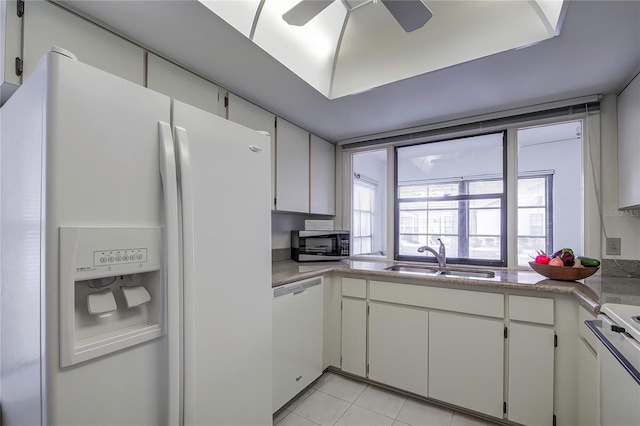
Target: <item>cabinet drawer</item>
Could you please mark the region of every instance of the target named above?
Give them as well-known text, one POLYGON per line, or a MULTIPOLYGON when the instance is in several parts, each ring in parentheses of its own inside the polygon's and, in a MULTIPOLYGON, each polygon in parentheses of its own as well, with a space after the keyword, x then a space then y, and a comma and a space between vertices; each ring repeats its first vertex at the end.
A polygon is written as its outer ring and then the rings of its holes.
POLYGON ((414 285, 374 281, 370 281, 370 299, 375 300, 436 309, 500 318, 504 318, 504 295, 500 294, 481 292, 414 285))
POLYGON ((584 321, 587 320, 593 320, 597 317, 594 315, 585 308, 581 306, 579 308, 579 325, 578 323, 579 334, 589 345, 594 352, 597 351, 598 345, 598 341, 594 333, 589 330, 584 321))
POLYGON ((511 320, 515 320, 550 325, 554 325, 554 299, 509 295, 509 315, 511 320))
POLYGON ((352 297, 366 299, 366 279, 346 278, 342 277, 342 296, 352 297))

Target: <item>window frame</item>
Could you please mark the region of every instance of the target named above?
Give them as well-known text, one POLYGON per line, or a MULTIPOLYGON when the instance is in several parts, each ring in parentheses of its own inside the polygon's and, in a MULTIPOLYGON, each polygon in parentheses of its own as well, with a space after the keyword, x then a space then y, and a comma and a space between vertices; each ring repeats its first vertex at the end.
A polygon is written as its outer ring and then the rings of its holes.
MULTIPOLYGON (((447 256, 447 261, 458 264, 500 267, 506 267, 508 263, 507 204, 507 180, 508 176, 507 153, 507 129, 493 131, 462 136, 439 139, 419 143, 399 145, 394 147, 394 179, 393 186, 394 218, 393 240, 394 254, 394 261, 410 261, 436 263, 437 261, 434 256, 417 255, 413 256, 399 254, 400 232, 400 203, 414 200, 426 202, 435 201, 469 201, 481 199, 500 199, 500 216, 501 220, 500 229, 501 234, 499 247, 500 251, 500 259, 477 259, 454 257, 447 256), (398 188, 398 150, 403 148, 421 145, 473 138, 488 135, 496 135, 502 133, 502 193, 480 194, 468 194, 440 197, 425 197, 417 199, 399 199, 398 188)), ((461 241, 460 229, 464 226, 467 242, 469 239, 469 227, 464 225, 460 219, 464 217, 468 222, 470 207, 466 202, 466 216, 458 215, 458 241, 461 241)), ((485 181, 480 179, 470 179, 450 182, 459 182, 461 187, 473 181, 485 181)), ((499 178, 484 180, 501 180, 499 178)), ((458 210, 462 207, 458 204, 458 210)), ((433 247, 436 251, 439 247, 433 247)), ((449 181, 443 180, 446 184, 449 181)))

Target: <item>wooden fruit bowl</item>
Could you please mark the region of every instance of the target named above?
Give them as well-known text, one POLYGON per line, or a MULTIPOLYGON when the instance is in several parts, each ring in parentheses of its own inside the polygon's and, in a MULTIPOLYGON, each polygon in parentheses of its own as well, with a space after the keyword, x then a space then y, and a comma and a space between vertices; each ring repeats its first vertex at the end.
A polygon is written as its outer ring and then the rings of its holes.
POLYGON ((533 270, 549 279, 567 281, 573 281, 586 278, 592 275, 598 271, 599 267, 579 267, 577 268, 569 267, 551 266, 543 264, 539 264, 530 260, 529 264, 533 270))

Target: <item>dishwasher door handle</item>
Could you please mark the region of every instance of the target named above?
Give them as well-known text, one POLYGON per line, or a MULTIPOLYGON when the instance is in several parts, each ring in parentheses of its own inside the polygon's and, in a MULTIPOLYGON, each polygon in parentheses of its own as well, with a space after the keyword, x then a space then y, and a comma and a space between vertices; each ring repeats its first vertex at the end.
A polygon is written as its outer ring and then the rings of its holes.
MULTIPOLYGON (((602 320, 584 320, 586 325, 595 335, 598 339, 616 359, 633 378, 640 386, 640 373, 615 346, 600 330, 602 326, 602 320)), ((624 333, 624 327, 612 326, 612 332, 624 333), (622 332, 617 330, 621 328, 622 332)))

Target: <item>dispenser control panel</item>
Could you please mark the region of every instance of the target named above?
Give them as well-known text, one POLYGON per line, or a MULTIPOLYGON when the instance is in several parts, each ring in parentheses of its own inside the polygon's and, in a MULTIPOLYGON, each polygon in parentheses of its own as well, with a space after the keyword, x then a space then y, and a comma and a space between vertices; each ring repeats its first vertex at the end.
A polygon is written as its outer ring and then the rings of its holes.
POLYGON ((81 280, 147 272, 161 269, 162 253, 162 228, 158 227, 60 227, 60 254, 61 266, 71 266, 74 280, 81 280))
POLYGON ((127 249, 105 250, 94 251, 94 266, 100 266, 120 264, 147 262, 147 248, 135 248, 133 249, 127 249))

